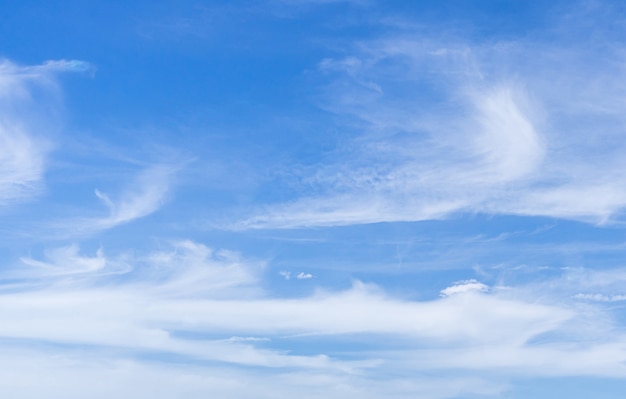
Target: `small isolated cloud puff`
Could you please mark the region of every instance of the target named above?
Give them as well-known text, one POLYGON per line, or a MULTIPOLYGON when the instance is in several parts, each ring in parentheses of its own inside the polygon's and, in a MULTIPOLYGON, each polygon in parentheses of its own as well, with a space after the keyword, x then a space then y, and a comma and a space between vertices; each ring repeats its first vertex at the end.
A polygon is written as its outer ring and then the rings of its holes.
MULTIPOLYGON (((301 272, 296 275, 296 279, 302 280, 305 279, 310 279, 314 277, 312 274, 308 273, 301 272)), ((291 272, 287 271, 280 271, 278 274, 284 278, 286 280, 290 280, 291 278, 291 272)))
POLYGON ((474 279, 469 279, 471 280, 466 280, 455 283, 455 285, 448 287, 440 291, 440 297, 448 297, 453 295, 469 293, 480 293, 487 292, 489 288, 486 284, 481 283, 474 279))

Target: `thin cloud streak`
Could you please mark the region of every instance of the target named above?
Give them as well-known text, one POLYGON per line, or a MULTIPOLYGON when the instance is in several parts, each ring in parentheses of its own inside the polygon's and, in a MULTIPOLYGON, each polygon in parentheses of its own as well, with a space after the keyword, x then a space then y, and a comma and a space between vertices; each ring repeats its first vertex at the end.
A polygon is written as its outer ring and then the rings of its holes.
POLYGON ((490 382, 479 378, 465 378, 459 377, 440 379, 420 377, 405 378, 397 377, 387 381, 356 374, 346 374, 324 371, 307 371, 287 370, 272 374, 270 379, 266 373, 256 372, 251 368, 243 369, 231 367, 224 364, 192 365, 165 365, 159 362, 143 362, 137 359, 119 359, 106 352, 95 350, 91 352, 89 361, 75 353, 61 354, 52 349, 41 351, 24 350, 13 347, 2 347, 4 355, 0 365, 0 386, 15 393, 14 398, 23 399, 43 396, 54 399, 80 399, 86 397, 97 399, 128 396, 164 399, 180 396, 195 399, 206 398, 207 393, 223 398, 232 399, 248 397, 254 391, 254 397, 271 399, 300 397, 313 399, 321 397, 341 399, 348 395, 357 395, 364 399, 388 397, 407 399, 414 398, 416 394, 435 399, 451 398, 468 392, 479 394, 498 394, 506 388, 506 384, 490 382), (29 379, 23 376, 33 375, 42 376, 36 384, 29 383, 29 379))
MULTIPOLYGON (((105 229, 143 217, 154 212, 162 205, 170 185, 171 178, 177 168, 165 165, 160 165, 143 170, 135 179, 130 188, 121 194, 117 202, 113 202, 107 197, 105 203, 109 208, 110 215, 105 218, 93 220, 93 224, 101 229, 105 229)), ((96 195, 102 199, 104 195, 96 190, 96 195)))
POLYGON ((108 215, 104 217, 84 218, 69 219, 52 225, 52 229, 67 236, 88 235, 115 227, 147 216, 157 211, 166 201, 173 183, 173 178, 182 166, 177 164, 162 164, 149 167, 139 173, 127 183, 125 188, 113 199, 106 193, 96 187, 94 193, 95 197, 101 201, 108 210, 108 215))

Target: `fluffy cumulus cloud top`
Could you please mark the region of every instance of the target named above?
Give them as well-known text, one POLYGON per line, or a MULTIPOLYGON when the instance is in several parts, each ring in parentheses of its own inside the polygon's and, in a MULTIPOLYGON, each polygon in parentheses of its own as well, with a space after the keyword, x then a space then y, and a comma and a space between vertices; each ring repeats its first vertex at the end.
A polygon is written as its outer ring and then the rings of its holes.
POLYGON ((624 237, 625 182, 626 15, 618 2, 469 2, 277 1, 240 4, 210 1, 199 4, 62 4, 39 1, 3 5, 0 53, 0 357, 0 391, 13 398, 320 398, 554 398, 622 398, 626 392, 626 353, 624 237))

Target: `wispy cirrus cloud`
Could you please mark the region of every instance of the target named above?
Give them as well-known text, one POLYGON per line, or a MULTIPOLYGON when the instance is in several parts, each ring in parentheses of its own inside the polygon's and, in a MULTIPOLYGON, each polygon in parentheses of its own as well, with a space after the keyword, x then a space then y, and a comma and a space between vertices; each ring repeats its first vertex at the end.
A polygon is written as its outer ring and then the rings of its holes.
POLYGON ((0 61, 0 205, 6 204, 28 198, 39 191, 45 170, 46 157, 53 146, 50 137, 50 131, 55 129, 54 115, 49 111, 60 105, 56 96, 55 73, 60 72, 84 72, 94 69, 91 65, 82 61, 70 60, 48 61, 41 65, 33 66, 20 66, 5 59, 0 61))
POLYGON ((76 243, 44 251, 45 260, 39 260, 35 259, 31 256, 19 258, 24 267, 14 269, 7 273, 5 277, 9 277, 15 279, 31 279, 38 280, 44 278, 49 278, 87 277, 91 278, 109 274, 121 274, 129 272, 129 265, 120 259, 114 261, 107 259, 102 248, 99 248, 93 256, 84 255, 80 253, 80 248, 76 243))
POLYGON ((95 226, 105 229, 143 217, 157 210, 162 204, 170 185, 171 177, 177 168, 165 165, 160 165, 146 169, 137 175, 129 186, 119 197, 114 203, 108 196, 97 189, 95 191, 96 196, 106 205, 109 210, 109 216, 104 218, 96 219, 92 221, 95 226))
POLYGON ((58 248, 46 252, 46 256, 50 261, 41 261, 35 260, 30 257, 24 257, 20 260, 26 265, 36 268, 37 272, 33 275, 40 277, 47 275, 60 275, 88 273, 92 273, 100 271, 106 266, 106 261, 102 249, 98 250, 94 257, 87 257, 79 255, 79 247, 75 244, 69 246, 58 248))
POLYGON ((435 40, 415 32, 402 32, 371 41, 364 41, 346 49, 347 56, 323 60, 318 67, 329 81, 321 106, 344 120, 346 132, 352 132, 352 140, 335 151, 335 158, 307 166, 298 178, 308 190, 302 190, 289 202, 270 205, 237 224, 236 228, 285 228, 438 219, 458 212, 544 216, 603 223, 618 217, 626 202, 624 160, 619 154, 624 150, 622 97, 626 91, 621 78, 625 76, 622 47, 617 43, 606 47, 600 57, 593 42, 576 42, 576 46, 563 46, 563 40, 578 33, 570 26, 559 40, 532 38, 495 42, 469 42, 461 39, 435 40))
POLYGON ((120 192, 112 198, 105 192, 97 188, 94 191, 95 196, 108 210, 108 215, 101 217, 77 218, 70 218, 54 225, 53 229, 69 235, 87 235, 112 228, 119 225, 131 222, 151 214, 159 209, 166 201, 172 185, 175 174, 183 167, 178 164, 160 164, 146 168, 127 181, 120 192))

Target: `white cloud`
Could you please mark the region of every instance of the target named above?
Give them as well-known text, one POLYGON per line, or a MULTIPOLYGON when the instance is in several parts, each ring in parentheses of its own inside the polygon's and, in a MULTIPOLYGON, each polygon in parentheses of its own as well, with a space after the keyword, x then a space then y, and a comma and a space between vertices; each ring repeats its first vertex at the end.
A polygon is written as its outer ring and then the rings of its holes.
POLYGON ((117 202, 113 201, 96 189, 96 195, 104 201, 109 208, 110 214, 107 218, 94 220, 93 224, 101 228, 108 228, 140 218, 150 214, 157 210, 162 204, 170 185, 170 180, 177 167, 166 165, 157 165, 149 168, 141 172, 128 187, 126 191, 121 194, 117 202))
POLYGON ((417 395, 435 399, 449 398, 468 393, 485 394, 498 394, 506 388, 506 384, 494 383, 477 378, 463 378, 455 377, 443 379, 423 378, 419 376, 397 377, 387 381, 358 374, 345 374, 333 372, 313 371, 300 372, 291 370, 273 373, 271 378, 253 368, 239 369, 222 364, 216 365, 164 365, 160 362, 142 362, 135 359, 119 359, 106 352, 88 350, 89 360, 77 353, 61 354, 52 350, 35 352, 12 347, 3 347, 4 356, 0 362, 0 386, 17 399, 27 399, 45 396, 52 399, 67 399, 127 397, 163 399, 182 396, 192 399, 206 398, 208 394, 224 399, 258 398, 277 399, 298 397, 308 399, 323 397, 331 399, 341 399, 349 395, 357 395, 361 398, 368 399, 392 397, 402 399, 413 398, 417 395), (32 383, 32 375, 37 376, 37 384, 32 383))
POLYGON ((16 275, 41 277, 46 275, 55 276, 85 274, 102 272, 107 265, 107 262, 102 248, 98 249, 94 257, 87 257, 79 255, 79 248, 77 244, 73 244, 68 246, 46 251, 45 255, 48 261, 39 261, 29 257, 22 257, 21 260, 24 265, 29 266, 34 269, 26 270, 20 270, 16 275))
POLYGON ((624 362, 626 358, 626 343, 622 341, 616 341, 611 343, 575 344, 571 343, 558 345, 531 345, 527 347, 500 346, 494 345, 487 352, 477 347, 471 348, 459 348, 439 350, 426 350, 407 353, 402 356, 410 357, 409 361, 416 369, 455 369, 459 367, 469 370, 480 370, 503 371, 520 376, 536 376, 553 377, 576 376, 611 377, 623 378, 626 373, 624 362))
POLYGON ((573 296, 578 299, 595 301, 602 302, 615 302, 626 301, 626 295, 621 294, 615 295, 593 294, 586 294, 580 293, 573 296))
MULTIPOLYGON (((563 278, 505 290, 492 289, 477 280, 459 281, 441 290, 439 297, 418 300, 394 295, 358 281, 350 288, 289 297, 274 296, 263 288, 264 261, 249 260, 232 251, 213 249, 191 240, 168 242, 159 250, 112 255, 102 248, 85 252, 76 244, 45 250, 42 258, 24 255, 18 268, 2 268, 0 327, 0 391, 13 392, 15 398, 204 397, 208 394, 219 398, 266 397, 444 398, 504 394, 507 377, 563 376, 626 377, 626 341, 607 308, 626 297, 617 293, 626 278, 623 269, 604 273, 571 271, 563 278)), ((622 120, 623 103, 595 96, 593 88, 574 85, 584 99, 571 101, 576 91, 563 91, 572 81, 570 70, 560 83, 550 72, 521 69, 517 79, 499 79, 492 70, 494 48, 431 46, 413 39, 362 43, 353 56, 321 62, 324 73, 345 72, 331 91, 329 109, 357 122, 359 134, 335 160, 310 168, 316 171, 302 179, 315 193, 272 208, 243 222, 240 227, 296 227, 442 218, 459 211, 542 215, 599 221, 608 220, 626 204, 622 133, 613 127, 601 133, 615 145, 585 142, 591 119, 608 123, 622 120), (427 76, 435 76, 447 106, 432 105, 417 92, 427 76), (442 71, 426 73, 425 65, 443 66, 442 71), (580 156, 593 147, 591 161, 580 156), (581 122, 570 114, 584 115, 581 122)), ((32 196, 42 178, 47 148, 29 126, 22 130, 6 99, 33 100, 26 79, 53 85, 47 74, 60 70, 93 71, 89 65, 74 61, 53 61, 37 67, 0 67, 0 104, 10 117, 0 120, 0 146, 8 149, 0 157, 0 194, 0 202, 32 196)), ((165 204, 178 165, 158 165, 146 169, 119 191, 98 184, 94 194, 107 210, 104 216, 69 220, 63 229, 79 235, 109 229, 149 215, 165 204)), ((605 93, 607 68, 599 70, 590 79, 605 93)), ((293 273, 293 279, 317 281, 311 273, 293 273)), ((281 271, 278 275, 290 280, 293 272, 281 271)))
POLYGON ((452 295, 470 292, 484 292, 488 291, 488 286, 473 279, 469 280, 458 282, 454 285, 441 290, 440 295, 443 297, 451 296, 452 295))
POLYGON ((524 95, 523 91, 509 86, 494 88, 483 94, 476 96, 475 102, 479 112, 477 116, 481 131, 474 140, 474 153, 479 155, 486 164, 490 176, 481 176, 481 181, 476 181, 477 184, 486 183, 508 182, 527 176, 539 166, 545 154, 545 147, 540 136, 535 127, 529 111, 524 109, 529 107, 528 102, 524 95))
MULTIPOLYGON (((137 352, 171 354, 190 359, 204 359, 228 364, 287 369, 288 373, 327 374, 344 380, 347 389, 354 390, 363 383, 372 384, 371 375, 389 374, 389 382, 399 373, 454 369, 460 371, 509 369, 512 375, 572 375, 621 376, 626 374, 626 369, 620 365, 626 358, 626 348, 615 338, 607 342, 605 336, 581 345, 567 339, 569 326, 578 324, 574 309, 534 304, 527 301, 467 290, 445 298, 421 302, 393 299, 370 287, 358 284, 350 290, 294 299, 260 298, 241 299, 198 296, 197 282, 176 277, 177 296, 160 288, 169 284, 166 279, 153 278, 151 285, 144 279, 136 283, 106 284, 95 290, 66 285, 20 293, 6 292, 1 294, 5 309, 0 316, 0 337, 36 342, 40 341, 104 349, 89 354, 90 358, 116 353, 113 362, 137 352), (317 336, 318 342, 333 342, 333 337, 347 334, 371 334, 376 341, 391 339, 405 344, 402 354, 386 350, 383 345, 376 352, 353 353, 350 362, 320 353, 307 356, 263 349, 268 337, 285 340, 285 336, 317 336), (561 338, 542 344, 531 344, 532 339, 546 334, 556 334, 561 338), (187 339, 177 334, 181 331, 210 335, 203 339, 187 339), (259 337, 263 339, 232 339, 233 335, 259 337), (419 349, 424 342, 430 343, 431 349, 419 349)), ((459 390, 432 396, 444 397, 472 391, 471 385, 460 384, 459 390)), ((420 391, 411 380, 403 381, 407 395, 420 391)), ((237 371, 237 379, 255 378, 256 373, 237 371)), ((116 367, 109 360, 102 371, 116 367)), ((381 392, 374 391, 371 397, 383 397, 381 392)), ((151 367, 149 363, 142 362, 138 367, 151 367)), ((152 265, 158 271, 162 264, 152 265)), ((206 292, 212 290, 210 280, 206 292)))
MULTIPOLYGON (((100 249, 92 256, 83 256, 76 245, 49 250, 44 261, 24 257, 23 262, 35 272, 23 275, 4 272, 13 279, 23 278, 31 283, 16 290, 14 283, 1 285, 0 337, 16 344, 9 349, 17 364, 53 354, 63 365, 50 369, 59 385, 49 386, 55 393, 67 388, 69 375, 88 364, 106 374, 120 375, 117 371, 132 364, 134 376, 158 374, 155 363, 143 361, 137 354, 184 359, 193 364, 197 361, 219 362, 221 370, 231 370, 233 381, 254 380, 267 368, 277 370, 291 391, 309 385, 297 375, 320 376, 321 381, 308 380, 312 390, 320 389, 330 377, 343 381, 345 392, 358 392, 365 384, 368 397, 378 398, 395 391, 398 397, 414 397, 418 392, 442 398, 474 392, 500 393, 504 386, 500 376, 478 381, 471 378, 473 373, 485 370, 508 376, 625 376, 626 344, 610 325, 595 296, 586 304, 558 299, 571 298, 570 290, 603 285, 611 276, 581 277, 575 285, 571 275, 535 286, 493 290, 475 280, 460 281, 442 290, 439 298, 416 300, 395 297, 372 285, 356 282, 352 288, 336 291, 317 290, 315 294, 292 298, 275 297, 262 289, 263 262, 250 261, 231 251, 214 250, 200 243, 184 240, 170 243, 168 248, 146 254, 121 254, 113 258, 100 249), (354 335, 367 342, 377 342, 376 350, 337 352, 332 347, 354 335), (419 379, 420 373, 445 372, 455 370, 445 389, 419 379), (307 355, 276 349, 291 340, 314 339, 307 355), (397 350, 390 350, 384 342, 394 342, 397 350), (43 342, 54 345, 37 347, 30 344, 43 342), (111 275, 107 270, 116 270, 124 276, 111 275), (237 365, 255 366, 236 370, 237 365), (85 349, 74 352, 75 345, 85 349)), ((11 387, 14 382, 6 376, 14 369, 0 365, 0 387, 11 387)), ((191 373, 215 372, 212 365, 197 366, 179 366, 191 373)), ((162 389, 174 389, 179 385, 170 377, 162 389)), ((204 388, 221 389, 218 383, 207 383, 204 388)), ((170 374, 178 368, 168 365, 170 374)), ((86 371, 86 380, 94 377, 86 371)), ((240 391, 231 390, 235 398, 240 391)), ((44 370, 48 365, 37 362, 44 370)))
POLYGON ((141 259, 141 263, 145 265, 145 272, 139 272, 145 280, 142 284, 146 284, 151 289, 158 291, 158 294, 170 297, 200 297, 207 298, 230 297, 256 297, 259 293, 258 285, 261 274, 264 268, 264 263, 243 259, 238 253, 225 250, 216 251, 201 244, 188 240, 173 242, 174 250, 155 252, 141 259))
POLYGON ((551 331, 574 316, 570 310, 486 295, 477 290, 459 289, 457 295, 426 302, 405 301, 389 297, 373 287, 359 283, 349 290, 337 292, 320 292, 312 296, 293 299, 268 298, 255 288, 257 264, 246 265, 236 257, 220 255, 199 244, 182 241, 174 251, 155 253, 138 261, 126 260, 136 267, 122 282, 111 284, 105 282, 98 288, 70 280, 17 293, 10 291, 1 293, 6 310, 1 313, 0 336, 56 342, 166 351, 189 356, 246 364, 297 364, 301 361, 313 366, 321 361, 314 357, 308 360, 290 356, 284 357, 250 348, 226 346, 218 342, 186 340, 173 335, 177 330, 225 336, 261 336, 310 335, 327 336, 350 334, 378 334, 441 342, 466 342, 471 345, 500 344, 520 345, 536 335, 551 331))
POLYGON ((84 71, 90 68, 89 64, 79 61, 49 61, 39 66, 19 66, 7 60, 0 60, 0 205, 27 198, 39 192, 45 169, 46 157, 52 146, 50 136, 59 127, 51 110, 58 108, 59 101, 56 97, 57 89, 54 83, 54 73, 62 71, 84 71))
POLYGON ((0 147, 2 147, 0 154, 0 201, 4 203, 30 196, 38 191, 40 182, 43 176, 45 153, 47 152, 46 145, 32 138, 17 121, 8 120, 4 119, 0 124, 0 147))
POLYGON ((297 191, 291 201, 266 206, 250 217, 234 224, 233 228, 285 228, 438 219, 460 212, 558 217, 596 223, 611 222, 626 205, 626 166, 622 155, 626 148, 623 138, 624 108, 622 99, 626 91, 622 51, 619 46, 609 46, 600 58, 595 55, 595 43, 585 43, 571 47, 545 42, 522 41, 503 43, 436 42, 409 32, 360 43, 346 50, 347 56, 322 60, 319 69, 330 81, 321 107, 342 117, 346 134, 353 132, 353 138, 335 151, 336 157, 311 166, 311 173, 302 177, 303 190, 297 191))
POLYGON ((126 182, 126 187, 112 199, 106 192, 98 188, 94 190, 95 196, 108 208, 108 215, 103 217, 69 219, 55 224, 52 228, 66 235, 84 235, 112 228, 122 224, 128 223, 154 213, 165 203, 172 184, 174 175, 180 170, 181 166, 176 164, 162 164, 148 167, 126 182))

